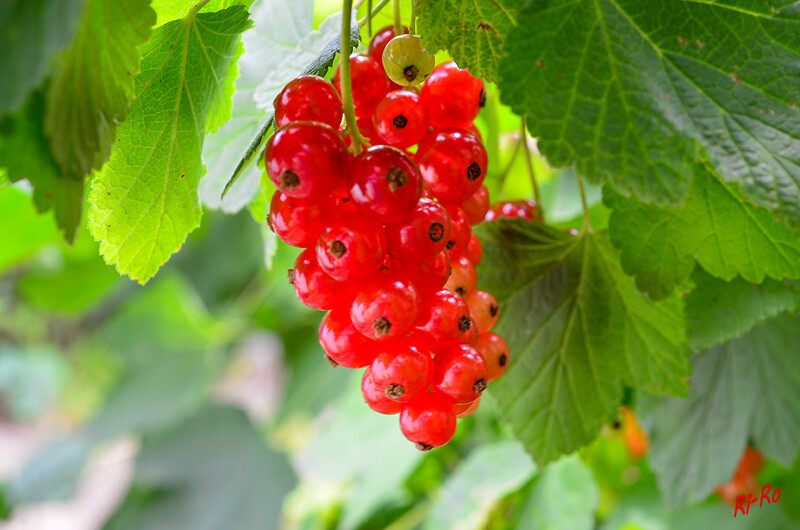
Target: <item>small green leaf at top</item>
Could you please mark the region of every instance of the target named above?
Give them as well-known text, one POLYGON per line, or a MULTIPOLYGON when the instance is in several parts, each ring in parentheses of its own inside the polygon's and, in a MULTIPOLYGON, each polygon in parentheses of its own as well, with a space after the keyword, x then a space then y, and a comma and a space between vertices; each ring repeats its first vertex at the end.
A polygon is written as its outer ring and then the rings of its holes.
POLYGON ((606 421, 614 415, 622 397, 622 384, 653 393, 685 394, 689 366, 681 302, 676 296, 657 303, 648 301, 622 271, 618 253, 610 244, 606 233, 585 233, 576 237, 538 223, 523 221, 504 221, 482 227, 480 233, 484 246, 484 257, 479 270, 482 288, 496 294, 502 307, 496 331, 508 342, 511 360, 505 375, 490 385, 491 394, 497 399, 501 412, 527 450, 540 462, 550 461, 591 441, 606 421))

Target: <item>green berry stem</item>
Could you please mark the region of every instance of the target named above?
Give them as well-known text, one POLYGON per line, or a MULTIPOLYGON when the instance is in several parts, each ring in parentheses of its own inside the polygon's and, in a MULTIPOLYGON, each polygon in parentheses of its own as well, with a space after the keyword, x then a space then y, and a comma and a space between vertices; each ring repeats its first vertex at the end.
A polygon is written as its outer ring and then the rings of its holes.
POLYGON ((367 15, 360 19, 358 23, 359 27, 362 27, 366 24, 371 24, 371 20, 387 5, 388 5, 391 0, 380 0, 377 5, 369 11, 367 15))
POLYGON ((352 92, 350 66, 350 62, 349 58, 352 50, 350 35, 351 34, 352 0, 343 0, 342 23, 340 46, 340 66, 342 97, 345 117, 348 130, 351 138, 354 154, 357 155, 361 153, 362 144, 367 143, 358 130, 356 120, 352 92))
POLYGON ((530 177, 534 193, 534 199, 543 222, 545 219, 545 214, 543 204, 542 204, 540 191, 533 164, 530 151, 527 140, 525 117, 523 116, 521 120, 521 136, 520 140, 523 150, 528 172, 530 177))
POLYGON ((411 0, 411 13, 409 27, 409 34, 415 35, 416 19, 416 0, 411 0))
POLYGON ((589 233, 593 232, 590 216, 588 203, 587 202, 584 188, 583 181, 579 175, 575 174, 578 184, 580 195, 582 207, 582 215, 583 221, 581 233, 589 233))
POLYGON ((367 9, 367 33, 369 38, 371 39, 373 35, 372 34, 372 0, 368 0, 367 9))
POLYGON ((392 0, 393 10, 393 22, 395 33, 395 35, 402 35, 403 33, 402 29, 401 12, 400 0, 392 0))

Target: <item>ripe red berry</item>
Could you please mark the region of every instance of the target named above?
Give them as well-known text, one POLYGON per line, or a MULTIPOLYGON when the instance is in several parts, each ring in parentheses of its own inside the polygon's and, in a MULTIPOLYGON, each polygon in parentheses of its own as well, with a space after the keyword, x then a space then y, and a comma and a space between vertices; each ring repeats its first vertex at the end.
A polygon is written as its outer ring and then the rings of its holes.
POLYGON ((441 290, 431 294, 422 300, 416 326, 420 330, 429 334, 440 349, 456 344, 466 337, 473 324, 466 302, 459 295, 447 290, 441 290))
MULTIPOLYGON (((352 92, 356 117, 361 118, 372 117, 376 107, 381 100, 389 91, 389 81, 384 72, 382 65, 367 55, 353 54, 350 58, 352 92)), ((334 78, 334 85, 341 95, 340 68, 337 66, 334 78)))
POLYGON ((338 281, 328 275, 320 268, 313 248, 303 249, 296 259, 293 269, 289 271, 289 278, 295 289, 296 294, 303 303, 312 308, 320 310, 327 310, 342 305, 351 303, 354 286, 351 282, 338 281))
POLYGON ((371 376, 369 368, 364 373, 361 384, 363 398, 369 407, 373 410, 382 414, 390 415, 399 413, 403 408, 403 403, 390 399, 385 396, 384 389, 376 385, 371 376))
POLYGON ((329 311, 322 319, 319 330, 319 341, 329 360, 347 368, 360 368, 369 365, 375 358, 377 353, 374 347, 374 343, 356 330, 351 323, 349 311, 349 306, 341 306, 329 311))
POLYGON ((369 369, 373 381, 378 388, 383 388, 385 396, 396 401, 406 402, 427 391, 431 383, 432 375, 432 352, 420 342, 415 343, 410 340, 401 340, 387 343, 380 351, 371 364, 369 369))
POLYGON ((480 403, 480 398, 479 398, 471 403, 462 404, 458 404, 454 406, 454 411, 456 412, 457 418, 463 418, 469 416, 476 411, 480 403))
MULTIPOLYGON (((369 45, 368 52, 369 56, 377 62, 382 63, 383 52, 388 42, 396 36, 396 34, 393 26, 388 26, 383 28, 374 35, 369 45)), ((410 30, 405 26, 403 26, 403 33, 408 34, 410 30)))
POLYGON ((471 225, 476 225, 483 222, 486 215, 490 208, 490 201, 488 189, 482 184, 475 193, 469 196, 466 200, 461 203, 461 207, 466 213, 471 225))
POLYGON ((503 201, 492 205, 485 216, 485 220, 489 222, 502 218, 515 219, 522 219, 532 221, 541 221, 536 203, 530 200, 515 200, 513 201, 503 201))
POLYGON ((449 62, 437 66, 427 80, 422 91, 422 97, 430 113, 432 124, 436 127, 466 127, 474 120, 485 103, 486 92, 482 81, 470 75, 466 69, 459 69, 454 62, 449 62))
POLYGON ((451 256, 451 273, 444 288, 452 291, 464 297, 475 289, 477 282, 477 273, 474 266, 466 257, 459 253, 453 253, 451 256))
POLYGON ((270 211, 267 217, 268 225, 281 240, 290 245, 298 247, 309 247, 315 244, 323 228, 323 224, 329 215, 335 201, 334 197, 327 197, 321 201, 310 199, 295 199, 277 190, 273 195, 270 205, 270 211))
POLYGON ((348 180, 349 193, 355 206, 362 215, 381 222, 400 222, 409 216, 421 197, 422 189, 422 179, 417 166, 404 152, 390 146, 378 146, 368 149, 355 158, 351 165, 348 180))
POLYGON ((341 97, 332 84, 321 77, 310 75, 298 77, 288 83, 274 101, 275 115, 275 127, 281 127, 292 122, 303 121, 314 121, 324 123, 336 129, 341 125, 343 114, 343 109, 341 97))
POLYGON ((451 234, 447 244, 447 249, 454 251, 463 251, 468 246, 471 235, 471 230, 469 220, 463 209, 453 204, 443 204, 449 215, 451 223, 451 234))
POLYGON ((486 332, 481 334, 476 349, 483 359, 487 368, 487 381, 491 381, 501 376, 505 371, 507 367, 509 359, 509 349, 503 338, 494 333, 486 332))
POLYGON ((347 152, 343 141, 333 128, 317 122, 295 122, 281 128, 272 136, 267 144, 265 158, 267 170, 270 178, 277 188, 287 195, 297 198, 322 197, 336 189, 343 181, 347 165, 347 152))
POLYGON ((435 389, 444 394, 457 403, 467 403, 476 400, 486 388, 488 379, 487 366, 480 354, 469 345, 459 344, 440 351, 434 356, 434 369, 433 384, 435 389))
POLYGON ((350 311, 351 319, 356 329, 369 338, 375 340, 392 338, 401 336, 411 328, 418 314, 419 299, 417 291, 410 281, 403 279, 391 271, 383 271, 370 279, 357 289, 350 311))
POLYGON ((427 296, 427 293, 435 292, 443 288, 451 273, 450 257, 448 251, 442 251, 433 258, 420 262, 408 262, 401 260, 394 260, 392 267, 397 273, 406 277, 417 288, 418 292, 421 296, 427 296))
POLYGON ((483 145, 471 134, 461 130, 445 129, 436 133, 432 139, 429 138, 430 144, 416 157, 423 177, 439 200, 456 204, 460 204, 479 189, 485 177, 488 165, 487 153, 483 145))
POLYGON ((469 346, 476 347, 479 341, 480 333, 476 324, 473 318, 471 318, 471 324, 469 330, 465 333, 460 342, 469 346))
POLYGON ((482 258, 482 246, 478 237, 472 232, 470 236, 470 241, 466 248, 462 251, 464 256, 475 266, 479 264, 482 258))
POLYGON ((399 260, 416 262, 431 259, 444 249, 450 239, 451 224, 449 215, 443 206, 436 202, 428 199, 421 199, 407 220, 402 223, 386 224, 386 230, 390 253, 399 260))
POLYGON ((407 148, 420 142, 428 134, 429 118, 427 110, 421 102, 420 96, 414 90, 397 90, 387 95, 377 106, 374 117, 375 128, 383 143, 402 149, 407 148))
POLYGON ((439 447, 450 441, 455 433, 456 427, 456 417, 453 404, 446 398, 438 393, 428 392, 419 396, 405 405, 400 415, 400 428, 407 439, 415 443, 415 447, 422 451, 428 451, 435 447, 439 447))
POLYGON ((485 332, 490 330, 497 322, 499 311, 499 307, 496 298, 491 294, 485 291, 475 290, 465 296, 464 300, 468 305, 471 317, 473 318, 480 332, 485 332))
POLYGON ((381 267, 386 256, 387 248, 387 242, 385 232, 381 225, 358 214, 348 212, 339 215, 323 229, 316 246, 316 254, 321 268, 335 279, 348 280, 367 277, 377 272, 381 267))

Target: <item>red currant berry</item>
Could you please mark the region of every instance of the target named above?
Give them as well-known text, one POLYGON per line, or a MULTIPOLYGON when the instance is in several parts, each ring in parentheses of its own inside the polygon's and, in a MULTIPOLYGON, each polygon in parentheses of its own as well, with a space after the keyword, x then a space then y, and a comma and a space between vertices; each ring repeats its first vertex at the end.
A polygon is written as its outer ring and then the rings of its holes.
POLYGON ((474 123, 471 123, 465 127, 465 130, 469 132, 475 136, 481 143, 483 143, 483 139, 482 135, 474 123))
POLYGON ((417 166, 404 152, 390 146, 378 146, 368 149, 355 158, 351 165, 348 180, 349 193, 355 206, 362 215, 381 222, 400 222, 409 216, 419 201, 422 191, 422 179, 417 166))
POLYGON ((322 197, 336 189, 343 180, 347 165, 347 152, 343 141, 334 129, 326 125, 315 122, 295 122, 281 128, 272 136, 267 144, 265 158, 267 171, 273 183, 280 191, 294 198, 322 197))
POLYGON ((501 376, 505 371, 507 367, 509 359, 509 349, 503 338, 494 333, 486 332, 481 334, 476 349, 484 360, 487 368, 487 381, 491 381, 501 376))
POLYGON ((317 201, 306 199, 295 199, 277 190, 271 199, 270 210, 267 220, 269 227, 281 240, 290 245, 298 247, 309 247, 315 244, 323 228, 324 221, 331 210, 334 199, 330 197, 323 201, 317 201))
MULTIPOLYGON (((372 117, 378 104, 389 91, 389 81, 384 72, 382 65, 367 55, 353 54, 350 59, 352 93, 356 117, 361 118, 372 117)), ((334 85, 341 95, 340 67, 337 66, 334 78, 334 85)))
POLYGON ((437 352, 434 358, 434 371, 433 384, 435 389, 444 394, 457 403, 467 403, 476 400, 486 388, 488 379, 486 363, 481 356, 473 347, 462 344, 458 344, 437 352))
POLYGON ((463 300, 468 304, 471 317, 473 318, 480 332, 485 332, 490 330, 496 323, 498 319, 499 307, 496 298, 491 294, 485 291, 475 290, 466 295, 463 300))
POLYGON ((457 418, 463 418, 469 416, 474 413, 477 409, 480 403, 480 397, 471 403, 462 404, 458 404, 454 406, 454 411, 456 412, 457 418))
POLYGON ((451 223, 451 234, 446 246, 447 250, 458 251, 463 251, 468 246, 471 235, 471 230, 468 217, 464 210, 458 206, 451 204, 444 203, 443 205, 449 215, 451 223))
POLYGON ((423 180, 423 190, 421 198, 429 199, 434 200, 435 198, 433 194, 432 190, 428 184, 423 180))
POLYGON ((435 68, 423 87, 422 93, 423 99, 430 113, 432 124, 436 127, 467 127, 474 120, 485 103, 486 94, 483 82, 469 74, 468 70, 458 68, 454 62, 449 62, 440 65, 435 68))
POLYGON ((373 342, 365 337, 354 328, 350 320, 349 307, 336 307, 328 312, 321 321, 319 332, 319 342, 326 354, 329 361, 348 368, 360 368, 368 365, 375 359, 376 353, 373 342))
POLYGON ((401 336, 409 330, 417 317, 419 302, 417 290, 410 282, 389 271, 383 271, 364 283, 357 291, 350 310, 351 319, 356 329, 369 338, 375 340, 392 338, 401 336))
POLYGON ((420 262, 413 262, 401 260, 394 260, 392 267, 396 273, 406 278, 416 287, 419 294, 425 296, 429 293, 435 292, 442 289, 449 277, 451 273, 450 257, 448 251, 442 251, 433 258, 420 262))
POLYGON ((320 268, 313 248, 303 249, 296 259, 293 269, 289 271, 289 278, 295 289, 296 295, 306 305, 317 310, 327 310, 351 302, 354 289, 354 285, 349 282, 338 281, 328 275, 320 268))
POLYGON ((390 253, 400 260, 417 262, 433 258, 444 249, 450 239, 450 220, 449 215, 443 206, 434 201, 425 199, 420 200, 408 219, 402 223, 386 224, 386 230, 390 253))
POLYGON ((461 203, 461 207, 466 213, 469 219, 471 225, 476 225, 482 222, 490 208, 490 203, 489 192, 485 185, 481 185, 478 190, 461 203))
POLYGON ((281 127, 292 122, 303 121, 314 121, 324 123, 337 130, 343 118, 343 109, 341 97, 332 84, 321 77, 310 75, 298 77, 288 83, 274 101, 275 115, 275 127, 281 127))
POLYGON ((474 319, 471 318, 471 324, 469 330, 465 333, 460 342, 476 348, 478 344, 480 333, 474 319))
POLYGON ((482 258, 482 246, 478 237, 472 232, 470 236, 470 241, 466 249, 463 250, 463 254, 475 267, 479 264, 482 258))
POLYGON ((485 177, 488 164, 487 154, 483 145, 472 135, 460 130, 446 129, 437 133, 429 145, 420 156, 419 151, 416 157, 423 177, 439 200, 460 204, 479 189, 485 177))
POLYGON ((427 296, 422 301, 416 325, 417 329, 428 333, 436 342, 439 348, 444 348, 455 344, 463 340, 473 326, 468 307, 462 298, 453 292, 446 290, 441 290, 427 296))
POLYGON ((398 148, 405 149, 420 142, 428 134, 429 118, 426 108, 422 105, 420 96, 414 90, 397 90, 387 95, 377 106, 374 118, 375 129, 384 143, 398 148))
POLYGON ((415 447, 422 451, 429 451, 435 447, 439 447, 450 441, 455 433, 457 422, 453 404, 445 397, 437 393, 428 392, 419 396, 405 405, 400 415, 400 424, 401 430, 408 440, 415 443, 415 447))
POLYGON ((403 403, 387 398, 385 395, 384 389, 375 384, 371 376, 369 367, 364 373, 362 380, 362 394, 365 401, 371 409, 382 414, 390 415, 400 413, 403 408, 403 403))
MULTIPOLYGON (((383 52, 388 42, 396 36, 396 34, 393 26, 388 26, 375 33, 369 45, 368 53, 370 57, 379 63, 382 63, 383 52)), ((408 35, 409 31, 407 27, 403 26, 403 33, 408 35)))
POLYGON ((431 383, 432 373, 432 352, 420 343, 415 343, 405 340, 388 343, 375 358, 370 366, 371 377, 378 388, 383 388, 385 396, 396 401, 406 402, 427 391, 431 383))
POLYGON ((323 229, 316 246, 316 254, 321 268, 335 279, 348 280, 367 277, 377 272, 381 267, 386 256, 388 246, 385 233, 382 226, 356 213, 342 213, 323 229))
POLYGON ((501 218, 516 219, 522 219, 530 221, 541 221, 538 213, 538 209, 534 201, 519 200, 505 201, 497 203, 491 206, 484 219, 490 222, 501 218))
POLYGON ((452 291, 464 297, 474 290, 477 284, 477 272, 471 262, 463 255, 455 253, 451 255, 451 274, 446 283, 444 288, 452 291))

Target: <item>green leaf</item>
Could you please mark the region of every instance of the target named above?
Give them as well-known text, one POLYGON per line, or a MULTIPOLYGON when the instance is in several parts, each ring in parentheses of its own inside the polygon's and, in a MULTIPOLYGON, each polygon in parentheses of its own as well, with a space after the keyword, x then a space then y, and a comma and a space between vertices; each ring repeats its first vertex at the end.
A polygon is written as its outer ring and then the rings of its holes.
POLYGON ((43 134, 44 106, 44 96, 38 91, 33 93, 22 109, 15 113, 0 119, 0 165, 7 167, 9 179, 14 182, 24 179, 28 180, 34 188, 33 200, 40 212, 54 211, 56 222, 61 229, 67 242, 72 242, 82 214, 84 194, 83 175, 71 176, 61 174, 51 154, 47 140, 43 134))
POLYGON ((452 474, 447 478, 439 495, 434 503, 425 527, 429 529, 450 528, 481 528, 493 507, 503 496, 518 489, 536 473, 536 466, 520 445, 515 442, 497 442, 492 444, 482 445, 473 450, 452 474))
POLYGON ((655 298, 662 298, 669 295, 675 287, 688 277, 694 267, 695 258, 710 274, 729 281, 738 275, 752 283, 761 283, 766 278, 800 278, 800 235, 776 220, 768 210, 756 207, 742 197, 736 186, 725 182, 703 165, 697 163, 686 204, 679 208, 660 208, 621 197, 607 188, 605 194, 606 204, 614 210, 611 215, 609 227, 613 244, 622 250, 623 270, 636 276, 637 286, 655 298))
POLYGON ((106 527, 110 530, 157 528, 176 530, 189 530, 229 528, 239 530, 258 530, 278 527, 284 498, 296 484, 296 478, 285 456, 267 447, 254 427, 242 411, 231 407, 209 406, 171 431, 159 436, 146 437, 136 463, 135 485, 145 494, 137 495, 135 488, 106 527))
POLYGON ((800 365, 797 361, 797 353, 800 349, 800 316, 781 315, 757 326, 743 336, 695 355, 692 360, 694 370, 688 399, 660 399, 647 403, 642 415, 651 437, 650 463, 658 478, 659 486, 668 504, 675 506, 704 499, 717 485, 730 479, 749 439, 768 457, 790 468, 800 449, 800 403, 796 398, 800 390, 800 365))
POLYGON ((94 169, 99 169, 109 157, 115 138, 117 126, 128 114, 130 103, 134 97, 134 76, 139 73, 140 56, 138 47, 150 38, 151 27, 155 22, 155 14, 149 6, 149 0, 88 0, 74 42, 60 57, 47 93, 47 109, 44 126, 53 155, 65 175, 79 177, 88 174, 94 169))
POLYGON ((40 85, 45 78, 53 57, 58 51, 71 42, 83 10, 84 0, 65 1, 61 0, 5 0, 0 6, 0 72, 3 72, 3 81, 0 85, 0 116, 20 108, 32 90, 40 85))
POLYGON ((606 233, 590 233, 575 237, 537 223, 518 221, 486 224, 479 232, 485 250, 479 273, 482 288, 494 293, 501 302, 501 315, 496 329, 508 342, 511 360, 504 377, 490 385, 500 410, 528 451, 540 462, 552 460, 562 454, 571 452, 592 439, 607 419, 613 416, 622 397, 622 384, 653 392, 684 393, 689 369, 680 299, 673 298, 657 303, 647 301, 622 271, 618 254, 609 244, 606 233))
POLYGON ((143 284, 180 248, 189 233, 199 225, 201 210, 197 195, 197 185, 204 171, 201 155, 206 130, 212 130, 229 116, 231 93, 236 72, 235 61, 242 52, 240 34, 250 26, 247 13, 242 7, 234 7, 215 13, 191 14, 182 20, 170 23, 154 31, 153 37, 142 49, 142 70, 136 80, 137 99, 132 106, 130 117, 119 127, 117 143, 109 161, 94 179, 90 196, 89 228, 94 238, 101 242, 100 250, 107 262, 116 265, 118 271, 143 284))
POLYGON ((0 230, 0 273, 15 265, 32 254, 43 245, 56 239, 57 235, 51 219, 37 214, 28 196, 23 192, 13 187, 7 186, 0 189, 0 226, 16 228, 12 230, 0 230))
POLYGON ((555 167, 576 163, 579 174, 594 182, 610 181, 618 192, 657 204, 678 204, 685 198, 698 144, 704 145, 716 170, 726 182, 740 184, 746 197, 787 217, 800 218, 800 109, 800 84, 785 82, 794 75, 800 55, 800 24, 793 9, 747 0, 719 2, 663 0, 656 9, 641 0, 557 0, 550 2, 528 2, 522 10, 517 25, 506 39, 499 73, 502 98, 518 115, 527 114, 531 133, 540 138, 539 149, 555 167))
POLYGON ((477 0, 469 2, 458 0, 424 0, 418 3, 418 12, 417 29, 426 49, 431 53, 446 49, 461 68, 468 68, 473 75, 493 82, 497 80, 498 64, 503 54, 503 44, 509 33, 516 24, 519 0, 477 0))
POLYGON ((572 530, 591 529, 595 528, 595 514, 599 501, 599 489, 591 469, 586 466, 577 455, 572 455, 551 463, 542 470, 528 499, 522 508, 519 525, 529 530, 568 528, 572 530))
POLYGON ((687 322, 687 333, 692 347, 700 349, 708 348, 744 334, 757 324, 786 311, 800 311, 800 282, 785 282, 767 279, 761 284, 750 283, 738 277, 729 282, 717 279, 700 269, 696 269, 691 280, 695 287, 685 299, 685 307, 687 322))

